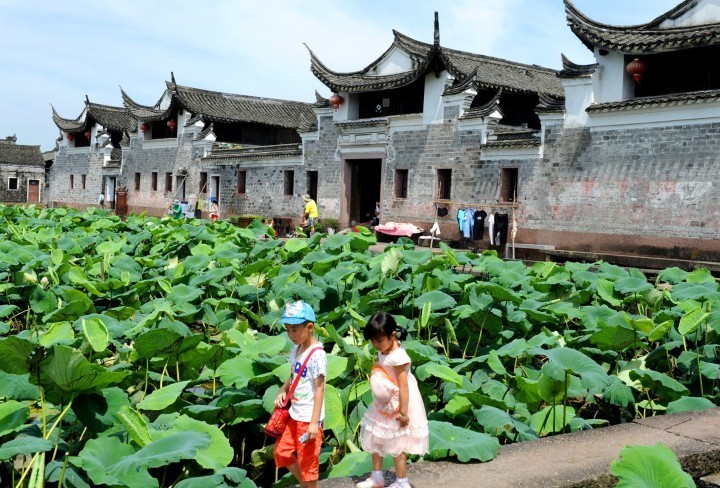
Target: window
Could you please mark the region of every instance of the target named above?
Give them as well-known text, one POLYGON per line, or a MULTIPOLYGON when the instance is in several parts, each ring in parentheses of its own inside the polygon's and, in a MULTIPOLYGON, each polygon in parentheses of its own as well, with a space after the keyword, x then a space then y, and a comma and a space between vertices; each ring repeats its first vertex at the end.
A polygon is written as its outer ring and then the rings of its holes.
POLYGON ((240 194, 245 194, 246 192, 246 171, 244 170, 238 170, 237 173, 237 193, 240 194))
POLYGON ((81 189, 86 189, 86 174, 82 174, 81 177, 81 189))
POLYGON ((69 178, 69 188, 72 189, 74 188, 74 175, 70 175, 69 178))
POLYGON ((518 168, 501 168, 500 185, 500 201, 505 202, 515 202, 517 197, 518 168))
POLYGON ((135 173, 134 174, 134 189, 135 191, 139 191, 140 190, 141 174, 142 173, 137 172, 135 173))
POLYGON ((16 177, 9 177, 8 182, 8 190, 18 190, 18 178, 16 177))
POLYGON ((396 169, 395 172, 394 188, 394 192, 395 198, 407 198, 408 178, 408 169, 396 169))
POLYGON ((292 195, 294 192, 294 170, 284 170, 284 195, 292 195))
POLYGON ((452 169, 437 169, 437 195, 439 200, 447 200, 451 199, 451 191, 452 169))
POLYGON ((207 172, 200 172, 199 187, 199 193, 206 193, 207 191, 207 172))
POLYGON ((172 192, 172 173, 170 172, 166 172, 165 175, 165 191, 168 192, 172 192))
POLYGON ((152 172, 151 175, 151 190, 153 191, 157 191, 158 181, 158 173, 156 172, 152 172))

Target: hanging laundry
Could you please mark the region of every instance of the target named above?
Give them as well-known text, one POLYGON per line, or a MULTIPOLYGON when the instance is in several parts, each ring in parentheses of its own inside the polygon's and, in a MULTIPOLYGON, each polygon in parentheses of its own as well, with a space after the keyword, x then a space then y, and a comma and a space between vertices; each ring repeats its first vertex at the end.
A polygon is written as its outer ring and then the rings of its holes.
POLYGON ((495 245, 495 241, 494 222, 494 214, 491 213, 488 217, 488 224, 489 240, 491 245, 495 245))
POLYGON ((479 210, 474 212, 473 219, 474 223, 473 228, 473 240, 477 241, 483 239, 485 219, 487 217, 487 213, 483 210, 479 210))

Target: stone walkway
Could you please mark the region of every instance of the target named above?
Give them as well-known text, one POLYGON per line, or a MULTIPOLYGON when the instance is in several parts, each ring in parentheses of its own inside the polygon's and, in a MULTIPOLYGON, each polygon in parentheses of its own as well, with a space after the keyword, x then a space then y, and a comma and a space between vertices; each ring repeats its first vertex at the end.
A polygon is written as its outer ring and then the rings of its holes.
MULTIPOLYGON (((487 463, 420 462, 409 466, 408 475, 415 488, 462 487, 504 488, 600 488, 616 486, 614 477, 610 475, 610 464, 626 445, 654 445, 660 441, 677 454, 684 469, 699 481, 698 488, 720 488, 720 480, 712 474, 720 472, 720 408, 699 412, 690 412, 661 416, 610 427, 540 439, 502 447, 497 458, 487 463)), ((347 478, 322 480, 319 485, 323 488, 351 488, 359 480, 347 478)), ((390 472, 386 478, 393 479, 390 472)))

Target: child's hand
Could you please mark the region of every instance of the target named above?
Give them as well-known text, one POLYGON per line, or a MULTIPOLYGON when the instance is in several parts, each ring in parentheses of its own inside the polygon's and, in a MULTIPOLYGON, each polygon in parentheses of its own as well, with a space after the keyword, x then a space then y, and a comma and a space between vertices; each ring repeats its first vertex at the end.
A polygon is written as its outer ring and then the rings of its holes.
POLYGON ((275 400, 274 405, 279 408, 285 406, 286 400, 286 392, 285 392, 281 390, 278 394, 275 400))
POLYGON ((316 422, 310 422, 308 426, 307 433, 310 440, 314 439, 318 437, 319 431, 318 423, 316 422))
POLYGON ((396 418, 400 424, 401 427, 404 427, 408 425, 409 421, 407 414, 399 413, 396 416, 396 418))

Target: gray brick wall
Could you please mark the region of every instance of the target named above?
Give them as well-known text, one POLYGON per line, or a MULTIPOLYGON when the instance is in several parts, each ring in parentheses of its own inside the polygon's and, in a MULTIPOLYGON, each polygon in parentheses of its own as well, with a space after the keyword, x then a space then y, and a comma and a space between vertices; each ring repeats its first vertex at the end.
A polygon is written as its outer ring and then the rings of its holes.
POLYGON ((547 126, 544 156, 527 180, 524 203, 527 211, 525 224, 527 228, 647 236, 713 239, 720 236, 720 222, 717 218, 720 207, 720 195, 716 189, 720 183, 720 123, 698 125, 685 125, 660 128, 609 130, 565 129, 560 125, 547 126))

